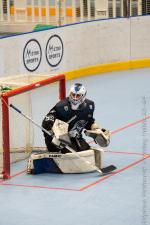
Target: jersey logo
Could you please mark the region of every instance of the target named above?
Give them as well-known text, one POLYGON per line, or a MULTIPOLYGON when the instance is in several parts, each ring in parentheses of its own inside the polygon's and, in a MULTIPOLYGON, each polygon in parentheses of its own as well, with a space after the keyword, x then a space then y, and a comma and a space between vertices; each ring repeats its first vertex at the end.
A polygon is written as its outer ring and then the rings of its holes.
POLYGON ((68 106, 64 106, 64 110, 67 111, 68 111, 68 106))
POLYGON ((93 109, 93 106, 91 105, 88 106, 90 107, 88 108, 93 109))
POLYGON ((54 116, 52 115, 47 116, 45 117, 45 121, 50 121, 54 122, 54 116))
POLYGON ((80 134, 88 122, 84 120, 78 120, 80 121, 76 122, 70 131, 72 131, 73 133, 73 131, 79 134, 80 134))

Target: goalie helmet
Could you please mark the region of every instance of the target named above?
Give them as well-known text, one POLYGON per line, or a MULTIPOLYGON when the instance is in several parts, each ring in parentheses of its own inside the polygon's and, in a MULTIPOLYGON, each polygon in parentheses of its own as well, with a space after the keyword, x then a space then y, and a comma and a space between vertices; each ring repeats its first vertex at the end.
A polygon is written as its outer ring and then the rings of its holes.
POLYGON ((69 100, 71 104, 71 108, 74 110, 77 110, 81 104, 85 101, 86 94, 86 90, 84 86, 82 84, 78 83, 77 83, 73 85, 72 85, 70 89, 69 96, 69 100))

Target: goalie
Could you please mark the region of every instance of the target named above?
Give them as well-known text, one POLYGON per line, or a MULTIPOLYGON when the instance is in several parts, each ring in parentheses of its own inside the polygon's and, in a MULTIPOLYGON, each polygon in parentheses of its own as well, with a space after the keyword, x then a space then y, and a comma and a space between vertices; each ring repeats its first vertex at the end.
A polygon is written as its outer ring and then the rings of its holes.
POLYGON ((93 116, 94 111, 95 107, 94 102, 86 98, 86 94, 87 92, 84 86, 79 83, 75 83, 77 84, 72 85, 70 89, 69 96, 64 99, 56 104, 49 112, 45 117, 42 123, 42 127, 48 131, 52 135, 48 135, 45 131, 44 136, 46 145, 49 152, 54 152, 67 153, 69 152, 67 148, 65 148, 64 142, 66 141, 67 144, 77 152, 88 150, 90 149, 90 147, 83 137, 83 132, 88 136, 93 138, 97 144, 101 146, 101 147, 105 147, 109 145, 110 139, 110 133, 108 130, 101 128, 97 125, 93 116), (58 141, 55 137, 56 135, 53 128, 54 123, 57 119, 63 121, 68 124, 68 134, 69 140, 58 141))
POLYGON ((102 168, 101 157, 101 150, 90 147, 83 137, 83 132, 88 136, 93 138, 97 144, 103 147, 109 146, 110 138, 110 133, 108 130, 99 128, 95 121, 93 117, 94 109, 94 102, 86 98, 86 91, 84 85, 77 83, 71 86, 69 96, 55 105, 45 117, 42 123, 42 127, 35 122, 29 117, 24 114, 16 107, 12 104, 8 105, 11 107, 43 131, 48 152, 43 151, 35 152, 31 153, 27 165, 27 174, 54 173, 83 173, 95 171, 99 172, 101 175, 110 173, 117 168, 113 165, 108 166, 102 168))

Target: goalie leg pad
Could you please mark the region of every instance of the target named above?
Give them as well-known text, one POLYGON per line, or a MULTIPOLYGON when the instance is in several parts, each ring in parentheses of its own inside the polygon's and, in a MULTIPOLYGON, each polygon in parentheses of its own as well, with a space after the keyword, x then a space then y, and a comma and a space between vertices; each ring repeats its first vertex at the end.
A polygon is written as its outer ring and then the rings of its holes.
MULTIPOLYGON (((35 154, 36 153, 32 154, 31 155, 28 161, 27 168, 27 173, 30 174, 50 173, 83 173, 90 172, 94 171, 93 167, 90 167, 89 164, 86 163, 76 156, 76 154, 72 153, 60 154, 62 153, 53 153, 35 154)), ((84 158, 92 164, 95 165, 95 155, 93 150, 91 149, 92 150, 81 151, 83 152, 78 152, 79 156, 84 158)))

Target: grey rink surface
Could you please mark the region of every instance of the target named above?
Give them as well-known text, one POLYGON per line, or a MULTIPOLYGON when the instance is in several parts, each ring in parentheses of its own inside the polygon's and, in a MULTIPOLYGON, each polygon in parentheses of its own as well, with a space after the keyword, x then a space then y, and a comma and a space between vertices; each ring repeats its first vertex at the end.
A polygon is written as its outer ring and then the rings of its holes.
POLYGON ((67 174, 45 174, 34 176, 25 174, 26 162, 21 162, 13 165, 12 170, 13 178, 7 181, 0 181, 0 225, 91 225, 150 225, 150 137, 150 69, 140 69, 136 70, 124 71, 87 77, 67 82, 67 92, 70 85, 75 82, 82 82, 86 87, 88 92, 87 97, 95 101, 96 108, 95 111, 95 117, 98 124, 113 131, 110 145, 103 154, 103 166, 113 164, 117 166, 116 172, 102 177, 96 172, 92 173, 71 175, 67 174))

